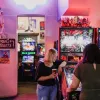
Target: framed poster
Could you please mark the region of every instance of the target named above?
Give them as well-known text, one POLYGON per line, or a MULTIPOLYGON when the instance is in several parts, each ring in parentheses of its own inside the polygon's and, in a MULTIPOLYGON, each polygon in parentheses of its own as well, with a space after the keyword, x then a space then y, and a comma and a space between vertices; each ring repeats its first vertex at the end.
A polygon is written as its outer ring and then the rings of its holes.
POLYGON ((45 25, 44 21, 41 21, 40 24, 40 30, 45 30, 45 25))
POLYGON ((36 29, 36 19, 33 18, 35 17, 27 17, 29 18, 28 21, 29 26, 34 29, 35 27, 36 29))
POLYGON ((36 18, 32 17, 18 17, 18 33, 23 33, 23 32, 27 33, 36 31, 36 27, 37 29, 36 25, 37 21, 36 18))
POLYGON ((0 64, 9 64, 10 62, 10 50, 0 50, 0 64))
POLYGON ((40 32, 40 39, 44 39, 45 35, 44 36, 44 32, 40 32))
POLYGON ((25 30, 26 26, 25 28, 25 22, 24 21, 20 21, 19 23, 18 21, 18 30, 25 30))

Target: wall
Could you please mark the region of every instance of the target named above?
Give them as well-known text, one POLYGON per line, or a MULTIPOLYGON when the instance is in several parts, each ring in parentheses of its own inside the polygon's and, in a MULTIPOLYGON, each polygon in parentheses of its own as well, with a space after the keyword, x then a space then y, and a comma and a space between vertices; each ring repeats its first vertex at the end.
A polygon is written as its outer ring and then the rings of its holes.
POLYGON ((88 0, 87 3, 90 9, 89 18, 91 22, 91 26, 96 27, 100 27, 100 9, 99 11, 100 7, 100 0, 88 0))
MULTIPOLYGON (((83 9, 88 9, 86 11, 89 9, 88 13, 89 19, 91 22, 91 26, 94 27, 100 27, 100 10, 99 12, 100 6, 100 0, 69 0, 69 10, 70 8, 83 9)), ((83 14, 86 13, 84 10, 83 14)))
POLYGON ((87 0, 69 0, 69 8, 86 8, 87 6, 87 0), (85 6, 84 7, 84 5, 85 5, 85 6))
MULTIPOLYGON (((10 49, 10 64, 0 64, 0 97, 2 97, 13 96, 17 94, 17 50, 15 49, 10 49)), ((8 19, 8 16, 4 16, 5 22, 6 35, 7 33, 8 35, 8 37, 11 38, 15 38, 17 42, 16 35, 16 23, 13 22, 16 22, 16 17, 10 16, 8 19)))
POLYGON ((40 22, 46 22, 44 20, 46 19, 43 17, 34 17, 34 15, 32 16, 26 17, 28 16, 24 17, 26 16, 22 17, 18 17, 18 28, 17 33, 20 34, 29 34, 30 33, 34 35, 34 34, 38 34, 39 35, 35 37, 37 37, 37 41, 35 42, 40 43, 44 43, 45 42, 45 38, 41 38, 40 35, 41 32, 45 33, 45 28, 44 30, 40 30, 40 22), (30 27, 30 24, 34 25, 31 27, 31 29, 28 30, 29 25, 30 27), (29 18, 31 18, 31 20, 29 23, 29 18), (25 32, 25 30, 27 30, 29 31, 25 32), (31 21, 34 20, 36 21, 31 21), (32 31, 34 32, 31 32, 32 31))
POLYGON ((58 0, 58 19, 59 21, 61 17, 65 12, 68 8, 69 6, 69 0, 58 0))
MULTIPOLYGON (((53 41, 57 39, 58 29, 59 25, 57 21, 57 0, 46 0, 49 1, 45 4, 47 5, 37 6, 35 9, 31 10, 26 9, 24 6, 17 6, 14 2, 14 0, 4 0, 0 1, 0 7, 3 8, 4 13, 5 25, 5 29, 7 34, 9 34, 9 37, 12 37, 16 39, 16 44, 18 40, 17 39, 16 29, 17 27, 17 15, 24 14, 37 14, 44 15, 45 17, 46 31, 45 29, 46 33, 46 48, 48 51, 48 48, 53 47, 53 41)), ((17 84, 17 46, 16 49, 12 50, 10 50, 10 64, 0 64, 0 97, 7 97, 16 95, 18 93, 17 88, 18 87, 17 84)))

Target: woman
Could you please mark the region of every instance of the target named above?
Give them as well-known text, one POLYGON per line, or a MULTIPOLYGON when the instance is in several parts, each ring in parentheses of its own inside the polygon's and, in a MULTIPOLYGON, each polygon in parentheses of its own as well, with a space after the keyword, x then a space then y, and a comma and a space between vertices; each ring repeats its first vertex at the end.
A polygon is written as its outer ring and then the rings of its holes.
MULTIPOLYGON (((57 92, 57 88, 56 81, 57 73, 52 73, 52 69, 56 69, 56 67, 53 62, 55 62, 57 57, 57 51, 54 49, 50 49, 48 52, 48 53, 45 60, 43 61, 45 62, 41 62, 38 67, 37 72, 37 83, 38 81, 37 88, 38 100, 55 100, 56 98, 57 92)), ((61 64, 60 66, 62 66, 61 64)), ((60 72, 59 70, 58 72, 60 72)))
POLYGON ((83 54, 83 58, 82 62, 79 63, 76 68, 74 72, 72 83, 70 87, 70 88, 67 89, 67 92, 70 92, 76 90, 79 85, 80 81, 82 84, 82 90, 80 94, 80 100, 99 100, 100 98, 100 53, 99 49, 96 44, 88 44, 85 48, 83 54))

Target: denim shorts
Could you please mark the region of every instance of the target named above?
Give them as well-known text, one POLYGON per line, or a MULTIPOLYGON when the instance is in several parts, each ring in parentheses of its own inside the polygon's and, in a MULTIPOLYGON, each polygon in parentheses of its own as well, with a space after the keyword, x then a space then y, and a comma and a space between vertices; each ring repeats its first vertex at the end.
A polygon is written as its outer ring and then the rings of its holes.
POLYGON ((38 100, 56 100, 57 90, 57 86, 56 85, 50 86, 45 86, 37 84, 37 92, 38 100))

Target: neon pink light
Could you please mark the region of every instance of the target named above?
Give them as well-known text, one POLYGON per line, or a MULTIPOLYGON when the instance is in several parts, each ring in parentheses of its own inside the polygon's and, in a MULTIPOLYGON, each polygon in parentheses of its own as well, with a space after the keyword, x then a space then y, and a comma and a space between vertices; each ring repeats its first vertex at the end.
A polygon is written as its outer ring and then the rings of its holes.
POLYGON ((46 4, 47 0, 14 0, 17 5, 22 5, 26 7, 28 9, 32 9, 39 5, 43 5, 46 4))

